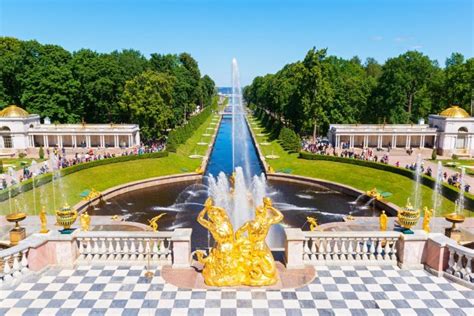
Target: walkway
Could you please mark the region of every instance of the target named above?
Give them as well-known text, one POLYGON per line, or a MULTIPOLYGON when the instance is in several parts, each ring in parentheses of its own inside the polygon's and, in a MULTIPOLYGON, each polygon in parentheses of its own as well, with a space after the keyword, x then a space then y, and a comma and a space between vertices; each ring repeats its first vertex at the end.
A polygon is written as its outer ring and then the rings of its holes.
POLYGON ((239 289, 185 290, 165 283, 160 274, 161 269, 155 270, 155 275, 150 282, 144 275, 145 271, 144 266, 110 266, 80 266, 75 269, 51 268, 39 275, 33 274, 24 278, 20 284, 5 286, 0 292, 0 315, 160 315, 221 315, 225 316, 248 315, 348 315, 474 315, 474 291, 442 278, 433 276, 422 270, 407 271, 390 266, 380 267, 360 266, 317 267, 318 276, 308 285, 298 289, 285 290, 239 289))

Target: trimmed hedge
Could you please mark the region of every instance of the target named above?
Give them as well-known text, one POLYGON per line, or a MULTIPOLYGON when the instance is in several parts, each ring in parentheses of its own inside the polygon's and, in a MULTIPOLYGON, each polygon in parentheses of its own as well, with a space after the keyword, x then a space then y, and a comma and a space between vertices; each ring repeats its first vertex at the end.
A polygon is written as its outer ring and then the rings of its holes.
MULTIPOLYGON (((91 162, 83 163, 64 168, 60 170, 61 177, 83 170, 95 167, 109 164, 126 162, 131 161, 145 159, 160 158, 168 156, 168 152, 165 151, 161 152, 151 153, 139 155, 123 156, 118 157, 92 161, 91 162)), ((11 188, 11 198, 23 192, 30 191, 33 187, 33 179, 31 178, 12 187, 11 188)), ((52 178, 52 173, 48 173, 35 177, 35 186, 38 187, 45 184, 51 182, 52 178)), ((4 190, 0 191, 0 201, 6 201, 9 197, 9 188, 4 190)))
POLYGON ((290 129, 286 127, 282 128, 279 134, 279 139, 282 146, 285 150, 291 153, 296 153, 300 151, 301 150, 301 146, 300 139, 296 133, 291 129, 290 129))
POLYGON ((212 113, 213 110, 217 109, 217 98, 214 98, 212 105, 207 107, 202 111, 198 114, 192 117, 186 124, 176 128, 168 134, 167 145, 167 151, 176 152, 178 146, 185 143, 193 134, 208 118, 212 113))
MULTIPOLYGON (((299 156, 301 159, 312 160, 321 160, 352 164, 376 169, 394 173, 404 176, 413 180, 416 174, 411 170, 405 168, 401 168, 386 164, 350 158, 346 158, 334 156, 314 154, 301 151, 299 156)), ((459 190, 453 186, 447 184, 443 182, 442 187, 441 194, 448 199, 454 202, 459 197, 459 190)), ((465 192, 465 208, 469 210, 474 210, 474 195, 465 192)), ((421 183, 429 188, 434 189, 435 185, 435 179, 424 174, 421 178, 421 183)))

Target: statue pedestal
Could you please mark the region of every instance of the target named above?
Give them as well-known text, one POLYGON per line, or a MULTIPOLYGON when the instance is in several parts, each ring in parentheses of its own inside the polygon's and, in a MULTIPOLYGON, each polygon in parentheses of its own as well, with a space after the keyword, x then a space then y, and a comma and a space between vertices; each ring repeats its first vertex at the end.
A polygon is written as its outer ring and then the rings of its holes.
POLYGON ((446 236, 454 240, 458 243, 460 242, 462 235, 460 229, 459 229, 455 227, 450 227, 445 229, 445 236, 446 236))
POLYGON ((15 246, 16 245, 22 240, 26 238, 26 229, 23 227, 16 227, 10 230, 10 242, 11 246, 15 246))

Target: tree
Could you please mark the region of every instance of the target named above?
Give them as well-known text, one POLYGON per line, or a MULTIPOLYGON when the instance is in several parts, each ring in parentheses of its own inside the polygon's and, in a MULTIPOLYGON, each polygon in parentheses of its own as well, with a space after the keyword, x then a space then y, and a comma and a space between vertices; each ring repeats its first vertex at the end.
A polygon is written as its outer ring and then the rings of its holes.
POLYGON ((120 103, 121 109, 128 114, 132 121, 140 124, 141 133, 145 139, 157 139, 161 138, 169 127, 169 123, 172 117, 172 113, 171 104, 173 104, 173 84, 174 78, 167 74, 153 71, 147 70, 126 83, 124 91, 120 103))
POLYGON ((471 111, 471 103, 473 98, 474 76, 474 59, 470 58, 466 62, 463 55, 459 53, 454 53, 446 60, 445 79, 445 96, 446 94, 448 104, 456 104, 462 107, 469 112, 471 111))
POLYGON ((27 54, 27 59, 33 60, 25 67, 24 73, 19 76, 22 90, 20 104, 24 105, 29 112, 36 113, 43 117, 48 116, 52 121, 69 122, 76 122, 80 119, 75 101, 78 94, 79 82, 74 79, 71 70, 69 63, 71 59, 71 54, 59 46, 53 45, 44 45, 37 47, 35 43, 25 43, 31 47, 38 52, 27 54))
POLYGON ((392 123, 404 123, 415 122, 421 117, 425 117, 430 111, 431 107, 431 103, 428 92, 428 84, 438 66, 426 56, 419 52, 415 51, 409 51, 409 52, 388 60, 383 67, 383 72, 379 80, 376 93, 377 113, 378 119, 385 118, 392 123))

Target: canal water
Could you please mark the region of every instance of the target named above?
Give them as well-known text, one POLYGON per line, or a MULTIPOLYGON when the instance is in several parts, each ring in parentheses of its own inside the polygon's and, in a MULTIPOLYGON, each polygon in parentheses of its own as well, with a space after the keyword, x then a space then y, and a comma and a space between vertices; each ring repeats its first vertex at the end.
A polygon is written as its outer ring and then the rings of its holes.
MULTIPOLYGON (((232 119, 230 115, 223 115, 206 171, 202 182, 185 182, 156 186, 126 193, 112 198, 93 209, 89 210, 91 215, 121 215, 125 220, 148 224, 148 220, 164 212, 167 214, 159 220, 159 230, 173 230, 177 228, 193 228, 192 243, 193 249, 202 249, 212 245, 208 232, 202 226, 197 223, 196 218, 209 194, 208 180, 211 175, 216 177, 221 171, 228 175, 233 173, 232 150, 232 119)), ((301 227, 308 230, 306 220, 307 216, 315 217, 320 224, 331 222, 341 222, 345 216, 350 213, 356 216, 377 216, 380 212, 372 208, 356 208, 348 202, 355 201, 353 197, 318 186, 289 183, 283 181, 267 182, 266 194, 273 200, 275 206, 284 213, 283 227, 301 227)), ((234 157, 236 166, 244 166, 244 159, 249 159, 247 164, 251 176, 261 174, 263 169, 248 127, 245 134, 238 138, 250 143, 243 147, 247 148, 248 152, 234 157)))

